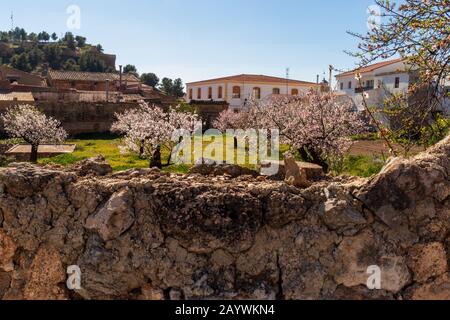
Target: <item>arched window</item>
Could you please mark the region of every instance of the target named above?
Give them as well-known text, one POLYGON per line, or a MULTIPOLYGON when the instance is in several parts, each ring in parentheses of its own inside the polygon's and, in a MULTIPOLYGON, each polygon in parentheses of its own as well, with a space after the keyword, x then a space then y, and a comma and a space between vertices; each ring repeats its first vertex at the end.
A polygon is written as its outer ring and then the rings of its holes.
POLYGON ((232 91, 233 93, 233 98, 236 99, 240 99, 241 97, 241 88, 238 86, 234 86, 232 91))
POLYGON ((201 100, 202 96, 202 92, 201 88, 198 88, 197 93, 197 99, 200 100, 201 100))
POLYGON ((299 96, 299 90, 297 89, 292 89, 291 91, 291 95, 297 96, 298 94, 299 96))
POLYGON ((212 99, 212 87, 209 87, 208 90, 208 99, 212 99))
POLYGON ((220 86, 218 88, 218 99, 222 99, 223 97, 223 88, 224 87, 220 86))
POLYGON ((280 89, 278 88, 273 88, 273 94, 279 95, 280 93, 280 89))
POLYGON ((253 87, 253 97, 256 99, 261 99, 261 89, 259 87, 255 87, 254 89, 253 87))
POLYGON ((192 100, 193 98, 193 90, 191 87, 189 90, 189 99, 192 100))

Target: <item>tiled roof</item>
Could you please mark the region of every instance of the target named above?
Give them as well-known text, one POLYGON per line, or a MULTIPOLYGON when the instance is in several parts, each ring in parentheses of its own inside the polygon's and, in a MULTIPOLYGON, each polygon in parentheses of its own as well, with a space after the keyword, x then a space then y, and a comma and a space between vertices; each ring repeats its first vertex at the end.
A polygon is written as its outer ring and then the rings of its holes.
POLYGON ((362 74, 363 73, 367 73, 383 67, 403 61, 403 60, 404 59, 400 58, 398 59, 390 60, 377 63, 373 64, 363 67, 347 72, 336 75, 336 77, 341 77, 346 76, 353 75, 358 72, 362 74))
MULTIPOLYGON (((88 81, 103 82, 107 80, 114 81, 119 81, 120 77, 119 73, 109 73, 89 72, 67 71, 50 70, 48 74, 49 78, 53 80, 78 81, 88 81)), ((134 75, 128 74, 122 74, 122 80, 130 82, 140 82, 134 75)))
POLYGON ((225 81, 246 82, 251 83, 281 83, 286 84, 286 82, 292 85, 298 85, 319 86, 319 84, 312 82, 310 82, 288 79, 263 75, 240 74, 242 75, 238 75, 226 77, 211 79, 202 81, 187 83, 189 85, 194 85, 210 83, 225 81))
POLYGON ((0 101, 23 101, 30 102, 34 101, 34 98, 31 92, 11 92, 13 93, 0 94, 0 101))

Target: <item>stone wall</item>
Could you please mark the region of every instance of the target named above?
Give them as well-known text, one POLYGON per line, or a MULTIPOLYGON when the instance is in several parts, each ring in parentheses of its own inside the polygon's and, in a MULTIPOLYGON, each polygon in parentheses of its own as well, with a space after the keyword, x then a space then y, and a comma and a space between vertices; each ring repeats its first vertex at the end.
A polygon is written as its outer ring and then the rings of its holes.
MULTIPOLYGON (((79 102, 58 102, 36 102, 37 107, 47 115, 58 119, 69 134, 72 135, 82 133, 93 133, 108 132, 113 122, 115 121, 114 114, 123 112, 130 108, 136 108, 139 104, 134 102, 126 103, 101 102, 97 103, 79 102)), ((6 101, 0 101, 0 113, 4 112, 9 106, 18 104, 18 102, 6 101)), ((2 127, 0 123, 0 132, 3 132, 2 127)))
POLYGON ((66 170, 49 167, 42 168, 24 164, 0 170, 0 299, 209 299, 214 298, 249 299, 450 299, 450 277, 448 263, 450 252, 450 137, 442 143, 410 160, 393 158, 380 174, 370 179, 331 178, 314 184, 306 189, 299 189, 280 182, 269 181, 262 177, 205 177, 197 175, 169 175, 156 170, 134 170, 112 174, 107 163, 86 161, 66 170), (73 291, 66 290, 66 268, 72 265, 80 266, 82 290, 73 291), (366 286, 371 265, 381 270, 381 290, 369 290, 366 286))
POLYGON ((204 128, 209 129, 213 128, 213 124, 215 120, 216 120, 220 113, 228 109, 229 104, 225 102, 215 102, 201 101, 197 101, 190 104, 197 109, 200 116, 204 124, 204 128))
MULTIPOLYGON (((98 133, 109 132, 111 125, 115 120, 114 113, 121 113, 130 108, 135 108, 139 106, 139 102, 88 102, 89 99, 96 99, 95 96, 88 94, 89 96, 84 98, 80 92, 66 93, 67 94, 43 92, 34 94, 47 101, 27 102, 35 105, 47 115, 55 118, 60 121, 67 132, 71 135, 83 133, 98 133), (64 102, 58 101, 50 97, 56 94, 59 98, 64 97, 64 102), (80 103, 79 99, 87 101, 80 103)), ((214 120, 221 112, 227 108, 227 105, 206 105, 196 106, 201 117, 205 124, 205 128, 210 128, 214 120)), ((23 102, 11 101, 0 101, 0 114, 4 112, 10 106, 21 104, 23 102)), ((170 105, 164 102, 158 105, 166 110, 170 105)), ((0 134, 3 133, 3 128, 0 122, 0 134)), ((115 96, 112 92, 110 98, 114 100, 115 96)))

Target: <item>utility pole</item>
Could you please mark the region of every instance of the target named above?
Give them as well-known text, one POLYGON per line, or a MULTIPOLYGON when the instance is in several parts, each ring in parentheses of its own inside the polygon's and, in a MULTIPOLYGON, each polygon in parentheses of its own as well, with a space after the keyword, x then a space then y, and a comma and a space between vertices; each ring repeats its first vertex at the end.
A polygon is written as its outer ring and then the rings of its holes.
POLYGON ((290 72, 290 68, 288 68, 290 67, 286 68, 286 93, 288 96, 289 92, 289 80, 290 72))
POLYGON ((14 16, 12 11, 11 13, 11 31, 15 30, 14 29, 14 16))
POLYGON ((332 75, 334 68, 332 65, 329 65, 329 87, 331 93, 332 91, 332 75))

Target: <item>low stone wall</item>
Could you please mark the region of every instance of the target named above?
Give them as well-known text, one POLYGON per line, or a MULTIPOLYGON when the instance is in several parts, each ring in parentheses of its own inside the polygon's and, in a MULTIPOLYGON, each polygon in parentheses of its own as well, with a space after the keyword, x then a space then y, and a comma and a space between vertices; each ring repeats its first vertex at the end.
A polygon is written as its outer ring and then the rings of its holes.
POLYGON ((156 170, 134 170, 112 174, 106 163, 86 162, 65 170, 50 167, 42 168, 21 164, 11 168, 0 169, 0 299, 200 299, 222 298, 231 299, 450 299, 450 277, 448 265, 450 246, 450 137, 437 146, 411 160, 393 159, 380 174, 371 179, 340 179, 318 182, 306 189, 300 189, 259 177, 242 176, 234 179, 225 176, 169 175, 156 170), (65 286, 67 266, 80 266, 82 290, 70 291, 65 286), (368 290, 369 271, 380 275, 381 290, 368 290))

